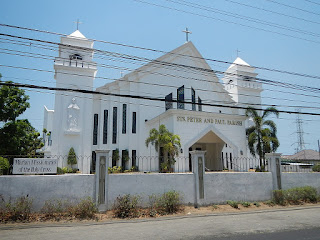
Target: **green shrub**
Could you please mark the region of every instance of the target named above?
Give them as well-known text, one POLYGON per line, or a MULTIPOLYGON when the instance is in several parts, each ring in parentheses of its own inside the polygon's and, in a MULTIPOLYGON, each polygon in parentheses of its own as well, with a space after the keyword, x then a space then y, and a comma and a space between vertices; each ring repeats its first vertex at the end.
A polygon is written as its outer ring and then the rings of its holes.
POLYGON ((181 211, 181 202, 180 195, 178 192, 174 191, 168 191, 157 198, 156 202, 156 206, 158 213, 162 215, 171 214, 178 212, 180 209, 181 211))
POLYGON ((212 205, 212 210, 217 210, 219 207, 216 205, 212 205))
POLYGON ((317 202, 317 190, 313 187, 308 186, 304 187, 298 187, 285 190, 277 190, 273 191, 273 199, 275 203, 280 205, 293 204, 301 204, 305 202, 310 202, 314 203, 317 202))
POLYGON ((114 166, 111 168, 112 167, 108 167, 108 172, 109 174, 116 173, 121 173, 122 171, 122 167, 118 166, 114 166))
POLYGON ((65 210, 63 204, 61 200, 48 200, 46 201, 45 201, 44 205, 41 209, 40 212, 46 214, 44 215, 48 218, 51 218, 55 216, 57 214, 62 214, 65 210))
POLYGON ((240 202, 240 204, 244 207, 248 207, 252 204, 249 202, 240 202))
POLYGON ((125 194, 127 195, 120 196, 116 199, 113 207, 114 215, 115 217, 120 218, 134 218, 139 216, 138 205, 140 198, 137 196, 133 196, 129 194, 125 194))
POLYGON ((73 147, 71 147, 68 154, 68 158, 67 163, 72 166, 73 165, 77 164, 77 159, 76 154, 73 147))
POLYGON ((260 207, 261 206, 259 202, 254 202, 253 205, 257 206, 255 207, 260 207))
POLYGON ((312 171, 316 172, 320 172, 320 164, 316 164, 318 165, 314 165, 312 168, 312 171))
POLYGON ((238 205, 239 203, 240 202, 228 200, 227 203, 227 204, 236 209, 239 209, 238 205))
POLYGON ((93 219, 98 211, 98 210, 95 204, 89 196, 87 199, 83 199, 77 204, 67 209, 68 213, 76 218, 81 219, 93 219))
POLYGON ((4 175, 8 174, 8 169, 9 171, 10 166, 9 162, 7 158, 0 157, 0 175, 6 174, 4 175))
POLYGON ((1 198, 0 211, 0 222, 17 221, 28 221, 30 220, 30 216, 32 205, 32 199, 29 199, 27 195, 26 197, 22 197, 18 198, 13 204, 11 201, 7 202, 6 203, 2 196, 1 198))
POLYGON ((272 200, 267 200, 269 201, 265 201, 264 203, 269 206, 272 207, 276 205, 276 203, 272 200))
POLYGON ((285 197, 284 192, 283 190, 274 190, 273 193, 273 199, 274 203, 280 205, 284 205, 282 206, 286 205, 285 197))

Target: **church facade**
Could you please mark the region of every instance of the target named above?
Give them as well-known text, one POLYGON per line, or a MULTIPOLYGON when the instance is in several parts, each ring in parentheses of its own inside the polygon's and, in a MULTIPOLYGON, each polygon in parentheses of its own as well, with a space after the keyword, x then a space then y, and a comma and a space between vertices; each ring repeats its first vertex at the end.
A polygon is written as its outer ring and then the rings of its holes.
MULTIPOLYGON (((160 171, 160 162, 158 153, 152 145, 146 146, 144 141, 148 138, 150 130, 164 124, 169 131, 181 137, 181 149, 172 170, 179 172, 188 172, 192 168, 188 153, 193 150, 206 150, 206 160, 205 165, 208 170, 221 170, 230 166, 231 159, 251 157, 247 147, 246 129, 251 123, 245 116, 245 110, 239 107, 255 106, 261 104, 261 97, 262 85, 255 80, 256 74, 255 69, 238 57, 225 72, 224 76, 220 81, 208 64, 191 42, 185 44, 112 82, 97 88, 95 91, 105 94, 92 94, 68 91, 56 91, 54 110, 50 110, 45 107, 44 118, 44 126, 50 134, 43 149, 45 156, 59 158, 59 167, 67 166, 67 156, 70 148, 73 147, 78 158, 77 168, 83 173, 90 173, 94 168, 96 151, 105 152, 109 160, 108 166, 121 166, 129 170, 134 165, 141 171, 160 171), (111 157, 117 150, 120 156, 119 161, 112 161, 111 157), (121 97, 121 95, 131 95, 148 97, 142 98, 121 97), (125 154, 130 159, 124 163, 121 158, 125 154), (164 101, 153 101, 147 98, 160 98, 164 101), (140 159, 149 159, 144 161, 140 159)), ((87 39, 78 30, 68 36, 61 38, 61 44, 59 48, 59 54, 54 63, 56 86, 60 88, 93 90, 93 82, 98 69, 97 65, 93 60, 93 42, 87 39)))

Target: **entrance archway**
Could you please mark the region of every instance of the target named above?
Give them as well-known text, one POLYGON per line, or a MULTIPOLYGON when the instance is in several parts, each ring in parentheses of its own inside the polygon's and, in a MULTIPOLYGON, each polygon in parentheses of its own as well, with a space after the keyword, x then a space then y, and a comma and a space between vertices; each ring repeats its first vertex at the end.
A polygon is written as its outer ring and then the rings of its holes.
MULTIPOLYGON (((234 144, 217 129, 213 126, 209 126, 197 136, 186 144, 186 148, 189 152, 195 150, 199 150, 206 151, 205 160, 205 166, 206 170, 213 171, 219 171, 223 170, 224 166, 223 160, 221 156, 222 150, 226 143, 233 149, 235 158, 237 154, 238 149, 234 144)), ((192 169, 191 163, 189 161, 189 171, 193 170, 192 169)))

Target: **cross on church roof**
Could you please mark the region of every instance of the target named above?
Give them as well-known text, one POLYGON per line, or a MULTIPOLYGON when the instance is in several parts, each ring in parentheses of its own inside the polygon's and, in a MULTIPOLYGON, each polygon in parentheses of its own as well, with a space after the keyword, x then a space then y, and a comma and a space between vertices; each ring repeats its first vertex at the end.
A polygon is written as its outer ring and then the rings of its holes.
POLYGON ((187 27, 186 30, 181 31, 186 33, 186 42, 188 42, 188 34, 192 34, 192 32, 187 30, 189 29, 187 27))
POLYGON ((238 47, 236 51, 237 53, 237 57, 239 57, 239 53, 242 51, 238 50, 238 47))
POLYGON ((77 30, 79 30, 79 24, 81 24, 83 23, 79 21, 79 20, 78 18, 76 22, 73 22, 77 24, 77 30))

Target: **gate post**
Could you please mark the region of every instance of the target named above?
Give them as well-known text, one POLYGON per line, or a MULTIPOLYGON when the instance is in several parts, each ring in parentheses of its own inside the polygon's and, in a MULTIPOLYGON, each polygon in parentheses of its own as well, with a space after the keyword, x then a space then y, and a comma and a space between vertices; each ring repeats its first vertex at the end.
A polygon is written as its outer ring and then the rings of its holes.
POLYGON ((280 190, 282 189, 281 176, 281 162, 280 158, 282 154, 280 153, 266 153, 265 155, 268 161, 268 169, 272 174, 273 190, 280 190))
POLYGON ((197 208, 200 202, 200 205, 204 198, 204 184, 205 164, 205 155, 206 151, 200 151, 196 150, 190 152, 192 160, 193 167, 192 168, 194 176, 194 180, 195 192, 194 197, 195 195, 194 203, 194 207, 197 208))
POLYGON ((99 211, 106 211, 108 207, 108 177, 109 155, 109 150, 96 150, 96 162, 95 183, 95 201, 99 211))

